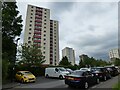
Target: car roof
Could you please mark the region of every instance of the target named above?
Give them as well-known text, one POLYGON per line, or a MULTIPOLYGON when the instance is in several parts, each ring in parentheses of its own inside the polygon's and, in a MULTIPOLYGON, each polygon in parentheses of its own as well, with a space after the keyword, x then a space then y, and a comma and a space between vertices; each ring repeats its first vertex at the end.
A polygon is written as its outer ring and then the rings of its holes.
POLYGON ((31 72, 29 71, 17 71, 20 72, 31 72))
POLYGON ((83 72, 87 72, 87 70, 75 70, 75 72, 78 71, 83 72))
POLYGON ((106 68, 104 67, 91 67, 94 68, 106 68))

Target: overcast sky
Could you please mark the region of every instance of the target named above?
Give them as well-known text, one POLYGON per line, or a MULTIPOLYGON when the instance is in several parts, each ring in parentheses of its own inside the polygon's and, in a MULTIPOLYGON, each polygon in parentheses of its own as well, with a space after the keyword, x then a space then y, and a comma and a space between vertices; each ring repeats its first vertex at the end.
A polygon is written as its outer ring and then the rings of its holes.
MULTIPOLYGON (((61 54, 62 54, 61 50, 66 47, 69 47, 74 49, 75 50, 76 62, 77 64, 79 61, 79 55, 84 54, 86 54, 91 57, 95 57, 97 59, 105 59, 103 60, 109 59, 108 57, 108 53, 110 49, 119 47, 118 46, 118 3, 116 2, 38 2, 19 2, 19 0, 17 4, 18 6, 18 10, 19 10, 23 20, 23 24, 24 26, 25 24, 26 15, 27 7, 28 4, 37 6, 50 9, 50 15, 51 19, 60 21, 59 22, 59 42, 60 60, 61 58, 61 54)), ((23 27, 23 29, 19 43, 23 43, 24 29, 25 29, 23 25, 23 27)))

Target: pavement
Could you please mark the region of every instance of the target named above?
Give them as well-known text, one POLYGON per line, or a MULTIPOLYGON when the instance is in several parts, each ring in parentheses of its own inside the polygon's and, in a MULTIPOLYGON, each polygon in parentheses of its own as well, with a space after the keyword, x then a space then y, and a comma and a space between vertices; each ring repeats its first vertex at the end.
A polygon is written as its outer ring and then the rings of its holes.
POLYGON ((21 83, 15 82, 10 82, 6 84, 3 84, 2 86, 2 90, 15 88, 17 86, 21 85, 21 83))

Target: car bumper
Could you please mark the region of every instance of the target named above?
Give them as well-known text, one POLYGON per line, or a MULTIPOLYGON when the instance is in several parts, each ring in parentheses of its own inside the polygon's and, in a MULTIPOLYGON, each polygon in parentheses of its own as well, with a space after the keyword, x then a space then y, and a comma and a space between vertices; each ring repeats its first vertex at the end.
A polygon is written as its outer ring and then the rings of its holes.
POLYGON ((35 79, 26 79, 25 82, 35 82, 37 80, 35 79))
POLYGON ((69 85, 69 86, 82 87, 83 87, 84 83, 80 81, 77 81, 65 80, 65 84, 69 85))

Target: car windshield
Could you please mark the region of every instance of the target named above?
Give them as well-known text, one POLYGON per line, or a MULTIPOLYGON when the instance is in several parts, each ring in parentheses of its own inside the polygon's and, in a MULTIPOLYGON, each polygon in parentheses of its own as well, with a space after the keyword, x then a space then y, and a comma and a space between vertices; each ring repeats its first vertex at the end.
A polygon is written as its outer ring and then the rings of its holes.
POLYGON ((102 68, 92 68, 92 71, 102 71, 102 68))
POLYGON ((32 73, 27 71, 22 73, 26 75, 31 75, 32 73))
POLYGON ((67 70, 63 68, 59 68, 60 71, 65 71, 67 70))
POLYGON ((78 75, 82 76, 83 72, 81 71, 77 71, 70 73, 73 75, 78 75))

